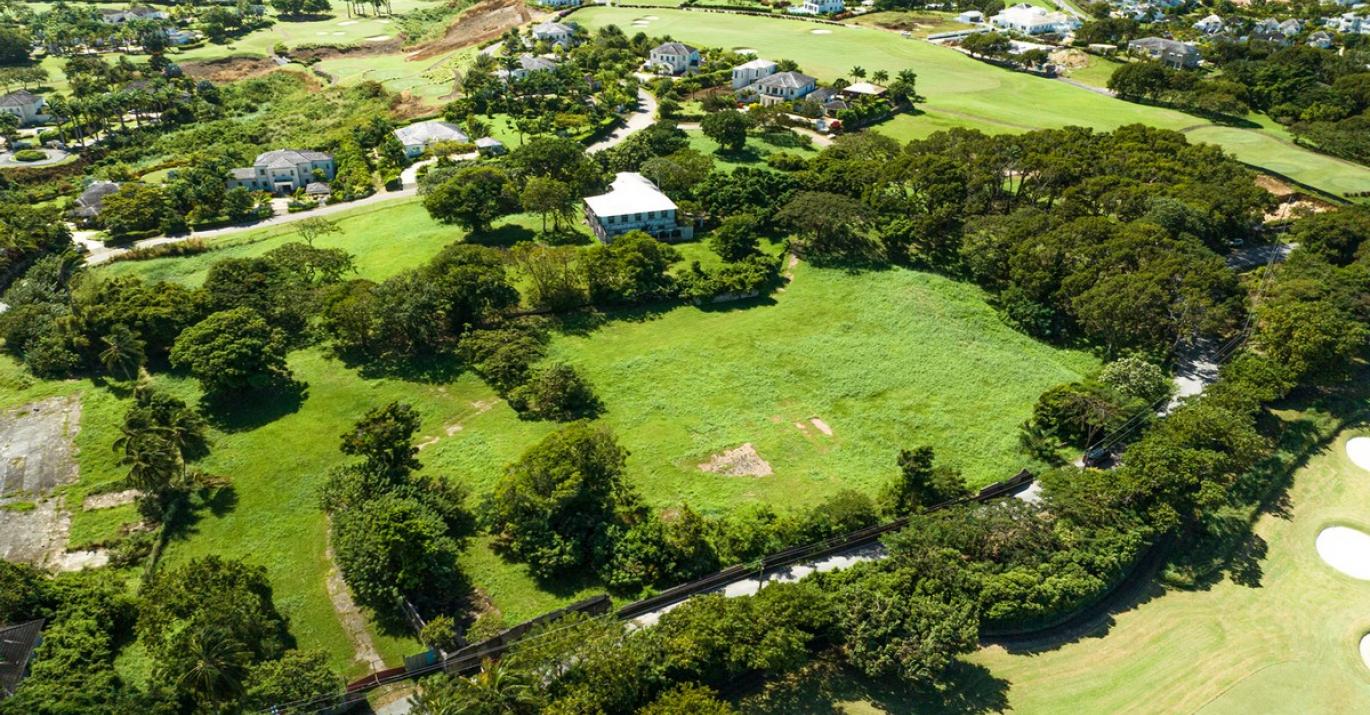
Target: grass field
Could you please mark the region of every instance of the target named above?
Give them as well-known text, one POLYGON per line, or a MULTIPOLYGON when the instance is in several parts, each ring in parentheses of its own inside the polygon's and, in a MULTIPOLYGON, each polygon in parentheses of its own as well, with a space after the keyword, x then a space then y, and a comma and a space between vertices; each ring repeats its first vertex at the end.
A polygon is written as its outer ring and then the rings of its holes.
POLYGON ((819 153, 818 149, 810 145, 793 147, 776 146, 759 137, 749 137, 746 145, 739 153, 731 154, 720 151, 720 144, 704 135, 701 130, 691 129, 687 131, 691 148, 714 159, 716 169, 731 170, 739 166, 764 167, 767 157, 772 154, 784 152, 811 159, 819 153))
POLYGON ((576 20, 592 28, 610 24, 711 47, 756 49, 761 57, 795 59, 803 71, 827 82, 844 75, 857 64, 869 71, 913 69, 918 75, 918 89, 928 100, 919 115, 898 117, 876 128, 902 140, 923 137, 937 130, 961 125, 999 133, 1078 125, 1106 131, 1129 123, 1142 123, 1173 130, 1193 129, 1193 139, 1217 142, 1240 160, 1258 166, 1269 166, 1293 179, 1334 194, 1370 190, 1370 169, 1315 153, 1279 140, 1266 129, 1219 128, 1204 120, 1175 111, 1125 102, 1063 83, 996 68, 923 41, 901 38, 897 33, 862 27, 817 26, 811 23, 723 14, 661 10, 650 13, 628 8, 591 7, 576 14, 576 20), (647 13, 659 18, 636 27, 631 23, 647 13), (814 34, 817 29, 831 34, 814 34))
MULTIPOLYGON (((630 451, 629 479, 656 507, 687 501, 703 511, 720 514, 746 501, 768 502, 782 509, 813 503, 847 486, 871 493, 892 476, 897 449, 928 442, 978 484, 1005 477, 1023 466, 1014 435, 1037 395, 1051 385, 1076 378, 1097 364, 1091 356, 1042 346, 1003 325, 976 287, 905 270, 857 274, 800 265, 789 289, 757 304, 708 309, 689 307, 631 313, 554 339, 551 355, 582 370, 608 408, 603 418, 630 451), (776 471, 770 478, 728 477, 704 473, 696 467, 713 453, 750 441, 776 471), (833 432, 824 435, 810 419, 822 419, 833 432)), ((479 495, 494 486, 504 466, 556 425, 522 420, 470 373, 433 383, 362 375, 315 348, 291 354, 290 367, 309 388, 304 402, 254 426, 216 432, 205 468, 233 480, 233 504, 205 515, 166 551, 170 564, 214 552, 267 565, 279 601, 304 645, 325 648, 346 666, 349 646, 324 591, 323 522, 314 493, 329 468, 342 462, 336 439, 365 410, 395 399, 412 402, 424 417, 421 440, 438 439, 419 455, 430 472, 461 480, 479 495)), ((362 275, 376 279, 421 262, 457 235, 431 222, 417 202, 405 202, 339 218, 344 234, 319 239, 318 245, 339 246, 358 254, 362 275)), ((594 591, 584 584, 550 592, 539 588, 521 565, 507 564, 477 541, 464 559, 473 579, 510 621, 524 619, 594 591)), ((115 264, 99 270, 197 284, 211 259, 261 253, 295 236, 283 227, 203 256, 115 264)), ((392 661, 418 646, 403 635, 379 640, 383 654, 392 661)), ((193 400, 195 387, 184 380, 163 376, 163 384, 193 400)), ((692 243, 681 248, 687 256, 705 256, 707 248, 692 243)), ((92 520, 83 528, 96 533, 105 525, 92 520)), ((83 460, 108 446, 82 449, 83 460)), ((117 404, 102 420, 117 419, 117 404)))

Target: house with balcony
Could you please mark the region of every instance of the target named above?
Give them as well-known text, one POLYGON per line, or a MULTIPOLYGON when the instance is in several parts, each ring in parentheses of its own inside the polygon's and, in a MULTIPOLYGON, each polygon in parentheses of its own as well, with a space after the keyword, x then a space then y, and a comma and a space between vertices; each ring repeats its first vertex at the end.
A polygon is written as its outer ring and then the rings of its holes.
POLYGON ((1027 35, 1064 34, 1080 27, 1081 23, 1077 18, 1060 12, 1050 12, 1043 8, 1025 3, 1021 3, 1007 8, 990 18, 990 22, 994 27, 1027 35))
POLYGON ((0 111, 18 117, 20 126, 28 126, 46 121, 47 117, 44 113, 45 102, 42 97, 23 89, 0 96, 0 111))
POLYGON ((621 172, 616 175, 608 193, 584 198, 585 216, 588 224, 600 242, 609 243, 615 238, 634 230, 641 230, 662 241, 688 240, 693 237, 693 227, 680 225, 677 220, 678 206, 649 180, 636 172, 621 172))
POLYGON ((768 105, 802 99, 816 89, 816 79, 795 71, 788 71, 769 75, 756 83, 756 87, 763 105, 768 105))
POLYGON ((252 166, 232 169, 227 182, 229 188, 243 187, 255 191, 266 191, 275 194, 287 194, 303 188, 316 181, 328 181, 334 179, 336 168, 332 155, 323 152, 304 150, 282 149, 263 153, 257 157, 252 166))
POLYGON ((1129 52, 1155 60, 1174 68, 1193 68, 1199 65, 1201 58, 1201 54, 1194 46, 1174 40, 1158 37, 1146 37, 1133 40, 1128 43, 1129 52))
POLYGON ((652 69, 674 75, 684 74, 699 67, 701 60, 700 52, 694 47, 677 42, 668 42, 650 50, 647 66, 652 69))
POLYGON ((436 120, 430 120, 416 123, 394 130, 393 134, 403 147, 406 157, 413 159, 423 154, 431 145, 439 143, 469 143, 469 137, 461 128, 448 122, 436 120))
POLYGON ((552 45, 557 45, 569 47, 574 43, 575 27, 559 22, 544 22, 533 27, 531 33, 534 41, 545 41, 552 45))
POLYGON ((732 68, 731 79, 731 87, 735 90, 743 89, 777 72, 777 63, 763 59, 754 59, 732 68))

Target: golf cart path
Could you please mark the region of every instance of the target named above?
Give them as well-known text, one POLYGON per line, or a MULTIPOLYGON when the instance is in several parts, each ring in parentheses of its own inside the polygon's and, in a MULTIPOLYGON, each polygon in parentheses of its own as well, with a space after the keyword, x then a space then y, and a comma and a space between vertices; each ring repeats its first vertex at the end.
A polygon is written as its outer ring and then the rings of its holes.
POLYGON ((586 153, 596 153, 617 145, 633 134, 652 125, 655 121, 658 106, 655 98, 643 88, 637 89, 638 109, 626 115, 624 122, 607 137, 587 147, 586 153))

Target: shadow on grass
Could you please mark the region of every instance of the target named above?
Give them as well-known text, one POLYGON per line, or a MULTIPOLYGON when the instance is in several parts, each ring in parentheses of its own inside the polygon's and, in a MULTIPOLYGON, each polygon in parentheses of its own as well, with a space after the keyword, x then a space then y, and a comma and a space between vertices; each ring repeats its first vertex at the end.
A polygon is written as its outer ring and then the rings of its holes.
POLYGON ((407 360, 384 361, 350 355, 338 355, 345 366, 357 370, 362 377, 369 379, 385 378, 424 384, 444 384, 452 382, 465 372, 466 364, 453 353, 440 353, 435 355, 423 356, 407 360))
POLYGON ((763 715, 835 715, 851 711, 850 704, 865 703, 881 711, 894 714, 912 713, 946 715, 970 715, 1003 711, 1008 705, 1007 694, 1010 682, 995 676, 985 667, 960 661, 954 662, 937 687, 912 687, 893 679, 873 680, 841 664, 832 656, 827 656, 799 674, 765 685, 759 692, 740 698, 743 711, 763 715))
POLYGON ((215 428, 228 433, 248 431, 258 428, 299 410, 308 396, 308 387, 306 383, 292 380, 273 388, 254 391, 235 395, 202 399, 202 412, 215 428))
POLYGON ((517 224, 503 224, 485 232, 468 234, 465 240, 468 243, 490 247, 508 248, 518 243, 535 241, 538 235, 535 231, 517 224))

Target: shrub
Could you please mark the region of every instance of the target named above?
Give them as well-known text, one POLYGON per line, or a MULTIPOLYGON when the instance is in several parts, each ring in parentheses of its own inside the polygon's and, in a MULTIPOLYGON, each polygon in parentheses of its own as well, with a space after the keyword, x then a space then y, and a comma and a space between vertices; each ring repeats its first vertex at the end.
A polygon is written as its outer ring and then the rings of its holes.
POLYGON ((559 421, 568 421, 584 417, 592 417, 599 412, 602 406, 589 384, 571 366, 558 363, 549 368, 539 371, 526 383, 510 391, 508 398, 510 405, 526 417, 559 421))
POLYGON ((14 152, 13 157, 16 161, 23 162, 32 162, 41 161, 47 159, 47 155, 44 151, 35 149, 25 149, 14 152))

